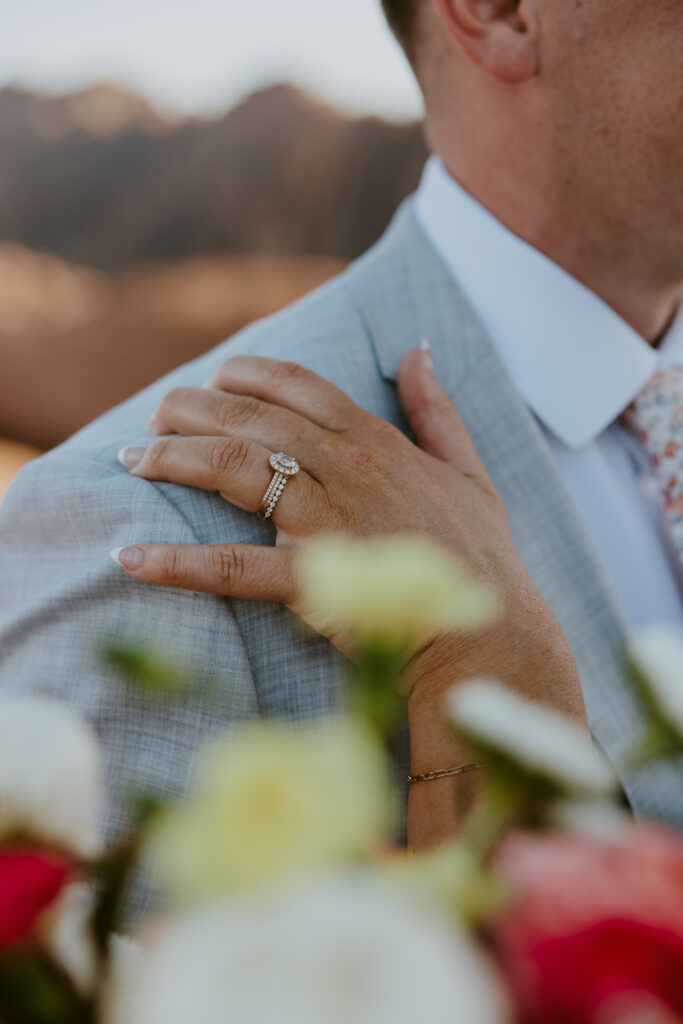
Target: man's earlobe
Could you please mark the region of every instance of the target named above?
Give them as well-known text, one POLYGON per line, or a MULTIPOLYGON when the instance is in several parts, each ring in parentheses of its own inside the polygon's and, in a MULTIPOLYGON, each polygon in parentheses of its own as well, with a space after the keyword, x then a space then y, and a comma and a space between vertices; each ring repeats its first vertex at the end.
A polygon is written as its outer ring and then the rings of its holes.
POLYGON ((535 75, 539 67, 537 13, 537 0, 434 0, 435 5, 449 32, 471 58, 501 82, 511 85, 521 84, 535 75))

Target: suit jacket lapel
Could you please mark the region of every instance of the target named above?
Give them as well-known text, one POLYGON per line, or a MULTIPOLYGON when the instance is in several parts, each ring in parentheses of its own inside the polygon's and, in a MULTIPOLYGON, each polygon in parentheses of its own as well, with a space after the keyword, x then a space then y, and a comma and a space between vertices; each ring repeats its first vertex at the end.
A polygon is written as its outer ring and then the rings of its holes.
POLYGON ((431 343, 440 382, 455 403, 505 503, 515 541, 526 566, 563 627, 577 659, 592 729, 597 740, 614 760, 628 747, 638 729, 637 711, 623 669, 626 629, 622 613, 595 551, 552 460, 541 429, 520 398, 486 334, 441 259, 426 239, 408 203, 401 209, 385 238, 350 272, 350 286, 366 320, 384 378, 395 381, 402 354, 425 338, 431 343))

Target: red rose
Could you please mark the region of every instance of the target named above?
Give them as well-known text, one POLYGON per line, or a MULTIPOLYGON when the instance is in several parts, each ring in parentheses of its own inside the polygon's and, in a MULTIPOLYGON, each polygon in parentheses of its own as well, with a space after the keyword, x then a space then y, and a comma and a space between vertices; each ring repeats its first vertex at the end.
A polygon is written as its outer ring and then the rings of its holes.
POLYGON ((0 852, 0 952, 4 948, 25 942, 30 939, 42 914, 57 898, 71 876, 71 867, 64 858, 51 853, 21 850, 0 852))
POLYGON ((627 827, 622 840, 609 842, 572 835, 546 836, 520 835, 512 837, 503 845, 498 861, 502 874, 512 883, 517 895, 511 908, 493 925, 492 932, 502 966, 517 997, 524 1024, 614 1024, 631 1019, 656 1020, 683 1018, 683 840, 652 827, 627 827))

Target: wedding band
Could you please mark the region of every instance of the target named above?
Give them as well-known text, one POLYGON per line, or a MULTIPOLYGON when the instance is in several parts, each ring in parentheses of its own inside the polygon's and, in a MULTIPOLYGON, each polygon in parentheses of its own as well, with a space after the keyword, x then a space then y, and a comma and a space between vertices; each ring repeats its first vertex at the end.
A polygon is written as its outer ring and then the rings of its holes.
POLYGON ((270 518, 281 495, 289 479, 300 471, 300 467, 297 460, 283 452, 272 454, 269 461, 274 473, 268 488, 264 495, 260 507, 260 514, 265 520, 270 518))

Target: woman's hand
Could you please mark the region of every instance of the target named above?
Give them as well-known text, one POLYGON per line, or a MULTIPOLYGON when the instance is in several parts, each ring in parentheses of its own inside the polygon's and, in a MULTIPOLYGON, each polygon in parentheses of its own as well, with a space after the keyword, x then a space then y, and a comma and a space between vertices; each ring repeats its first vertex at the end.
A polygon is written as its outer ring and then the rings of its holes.
MULTIPOLYGON (((278 535, 276 547, 233 544, 207 546, 137 545, 119 552, 117 557, 130 576, 140 581, 236 597, 284 603, 348 653, 346 640, 315 621, 314 610, 303 609, 295 572, 295 547, 323 531, 362 535, 420 533, 461 559, 476 576, 497 586, 507 609, 504 620, 477 637, 453 637, 420 652, 415 665, 442 662, 452 682, 454 648, 469 674, 496 673, 509 682, 516 651, 528 666, 531 653, 547 660, 552 646, 565 658, 569 653, 565 638, 524 567, 510 533, 504 506, 453 404, 435 380, 430 351, 414 349, 405 356, 399 372, 399 393, 418 445, 393 426, 362 409, 331 383, 295 364, 263 358, 238 356, 226 362, 205 389, 183 388, 168 393, 149 423, 152 433, 176 436, 123 451, 121 458, 135 476, 218 491, 229 503, 256 514, 273 474, 269 461, 272 452, 283 451, 299 460, 301 471, 288 482, 272 516, 278 535)), ((584 714, 578 681, 556 704, 576 715, 584 714)), ((538 690, 539 682, 519 682, 521 691, 538 690)))
MULTIPOLYGON (((149 425, 152 433, 176 436, 122 452, 122 460, 136 476, 217 491, 232 504, 256 514, 272 476, 268 458, 280 450, 297 458, 302 470, 288 482, 272 516, 278 535, 275 547, 228 544, 201 547, 139 544, 116 555, 130 576, 139 581, 249 599, 284 603, 344 650, 346 640, 315 621, 315 612, 302 607, 294 563, 296 546, 322 531, 362 535, 420 533, 460 558, 475 575, 497 585, 506 607, 502 620, 482 633, 438 638, 425 646, 413 660, 408 681, 413 773, 418 774, 458 762, 464 756, 443 724, 442 694, 459 679, 494 675, 521 693, 585 720, 579 677, 565 636, 525 569, 513 542, 502 502, 454 406, 435 380, 430 352, 416 349, 405 355, 399 374, 399 393, 418 445, 392 426, 360 408, 332 384, 295 364, 254 357, 235 357, 224 364, 206 389, 177 389, 165 397, 149 425)), ((409 836, 412 846, 428 845, 454 830, 462 805, 453 796, 467 793, 466 780, 445 779, 413 787, 409 809, 409 836)))
POLYGON ((435 381, 429 353, 416 350, 406 355, 398 383, 404 407, 421 447, 414 445, 396 428, 360 408, 335 386, 297 365, 257 357, 237 357, 226 362, 206 389, 177 389, 166 396, 149 424, 155 435, 181 435, 121 453, 123 461, 134 475, 217 491, 231 504, 256 514, 273 474, 268 461, 273 451, 284 451, 298 459, 302 470, 289 480, 272 514, 278 537, 276 548, 230 544, 204 547, 140 545, 119 554, 122 565, 137 580, 239 597, 282 602, 301 614, 294 571, 294 547, 319 533, 336 531, 360 535, 420 533, 463 559, 473 572, 509 592, 530 584, 513 543, 501 501, 453 405, 435 381))

